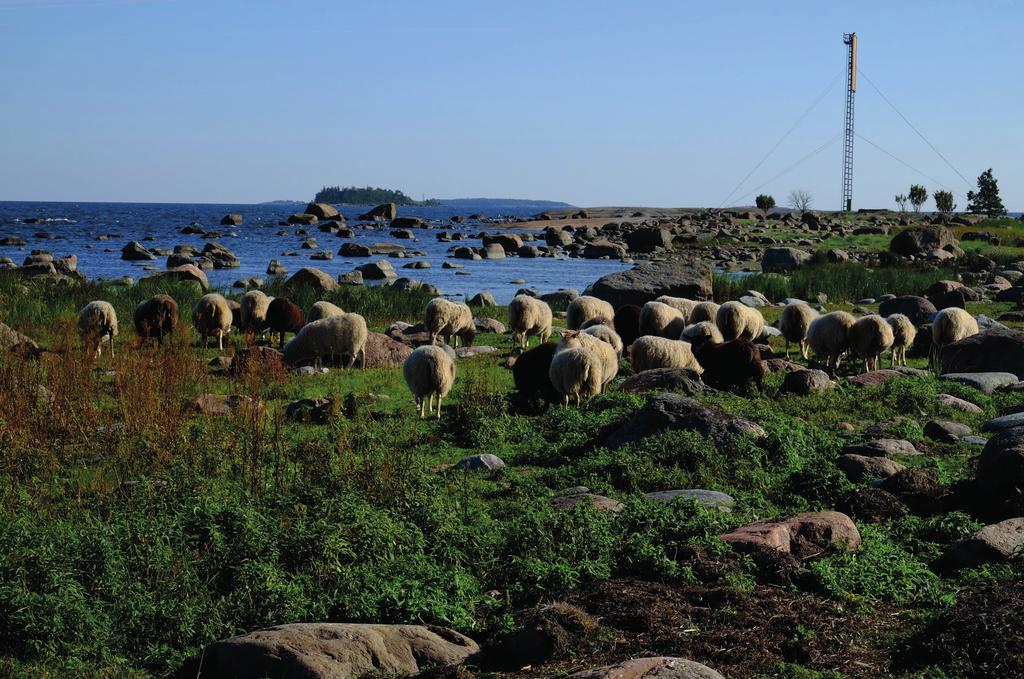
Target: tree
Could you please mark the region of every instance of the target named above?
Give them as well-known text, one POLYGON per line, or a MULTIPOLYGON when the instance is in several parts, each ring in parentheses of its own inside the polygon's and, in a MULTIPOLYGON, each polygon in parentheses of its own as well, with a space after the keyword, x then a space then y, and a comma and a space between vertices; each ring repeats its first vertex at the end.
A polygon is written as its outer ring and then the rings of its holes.
POLYGON ((908 201, 908 197, 903 194, 897 194, 894 199, 897 204, 899 205, 901 213, 906 211, 906 206, 908 201))
POLYGON ((969 191, 967 195, 968 201, 967 211, 976 214, 984 214, 990 217, 1004 216, 1007 212, 1000 199, 997 182, 990 167, 977 178, 978 192, 969 191))
POLYGON ((954 212, 957 207, 954 201, 954 197, 952 192, 943 190, 936 190, 933 195, 936 205, 938 211, 944 214, 948 214, 954 212))
POLYGON ((813 202, 813 195, 806 191, 801 189, 795 189, 789 193, 788 200, 791 206, 796 210, 805 211, 810 208, 813 202))
POLYGON ((914 184, 909 188, 908 199, 914 209, 915 213, 920 212, 920 208, 928 200, 928 193, 924 186, 914 184))
POLYGON ((755 201, 756 207, 762 211, 767 218, 768 209, 769 210, 777 206, 773 196, 766 194, 761 194, 757 196, 755 201))

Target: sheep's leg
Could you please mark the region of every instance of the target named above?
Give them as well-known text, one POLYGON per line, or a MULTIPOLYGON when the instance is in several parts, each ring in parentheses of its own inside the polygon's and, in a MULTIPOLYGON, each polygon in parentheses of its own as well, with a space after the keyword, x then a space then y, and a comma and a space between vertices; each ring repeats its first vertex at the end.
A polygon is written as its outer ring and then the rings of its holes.
POLYGON ((787 359, 788 360, 790 356, 790 343, 788 339, 786 339, 785 342, 785 355, 787 359))
POLYGON ((437 401, 437 419, 441 419, 441 414, 442 398, 440 394, 438 394, 437 401))
POLYGON ((111 334, 109 338, 110 344, 111 357, 114 358, 116 357, 114 345, 114 336, 111 334))
POLYGON ((223 352, 223 331, 219 331, 218 334, 218 350, 219 352, 223 352))
POLYGON ((801 355, 804 360, 809 360, 808 350, 809 348, 806 339, 801 340, 800 349, 801 347, 801 355))

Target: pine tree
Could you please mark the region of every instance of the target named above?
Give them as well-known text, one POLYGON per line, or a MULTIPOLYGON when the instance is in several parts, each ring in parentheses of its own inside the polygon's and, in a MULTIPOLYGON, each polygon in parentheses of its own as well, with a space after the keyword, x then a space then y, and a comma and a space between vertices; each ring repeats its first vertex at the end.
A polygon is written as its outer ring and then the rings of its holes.
POLYGON ((993 175, 992 169, 990 167, 977 178, 978 192, 969 191, 967 195, 968 199, 967 211, 976 214, 984 214, 990 217, 1004 216, 1007 212, 1000 198, 997 182, 993 175))

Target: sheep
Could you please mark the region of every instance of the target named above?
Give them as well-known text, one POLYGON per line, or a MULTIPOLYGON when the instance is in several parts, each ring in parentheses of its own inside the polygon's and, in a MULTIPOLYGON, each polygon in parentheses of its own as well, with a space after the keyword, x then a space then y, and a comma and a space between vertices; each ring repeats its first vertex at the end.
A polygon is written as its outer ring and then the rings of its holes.
POLYGON ((415 399, 418 416, 422 418, 434 411, 434 399, 436 394, 437 400, 436 416, 440 420, 442 400, 450 391, 454 383, 456 374, 456 365, 450 353, 443 348, 435 345, 424 345, 414 350, 403 363, 403 377, 415 399), (428 398, 426 412, 424 408, 424 398, 428 398))
POLYGON ((870 314, 857 319, 850 331, 849 338, 851 353, 863 359, 864 372, 877 369, 880 355, 893 345, 894 335, 892 328, 886 320, 877 314, 870 314))
POLYGON ((722 343, 706 342, 694 348, 694 355, 704 371, 702 377, 707 384, 720 389, 746 388, 752 381, 762 388, 766 370, 758 349, 752 342, 744 339, 739 339, 722 343))
POLYGON ((551 362, 557 348, 557 343, 548 341, 527 350, 520 348, 514 349, 511 358, 511 368, 513 373, 514 383, 519 396, 528 403, 539 397, 542 401, 549 404, 557 402, 561 397, 552 384, 549 375, 551 362))
POLYGON ((888 316, 886 320, 892 328, 894 337, 891 354, 891 368, 900 365, 907 366, 906 355, 907 348, 913 346, 917 333, 917 329, 906 315, 897 313, 888 316))
POLYGON ((286 333, 298 333, 304 325, 304 319, 301 309, 287 298, 280 297, 272 299, 268 307, 266 317, 266 325, 271 332, 279 333, 279 346, 283 349, 285 343, 284 341, 286 333))
POLYGON ((621 357, 623 350, 623 342, 617 333, 610 327, 604 324, 597 324, 585 328, 582 332, 593 336, 609 344, 615 351, 617 357, 621 357))
POLYGON ((819 315, 817 311, 804 302, 791 302, 784 307, 779 321, 779 329, 785 340, 786 354, 787 359, 790 353, 790 343, 798 344, 801 358, 808 360, 808 349, 806 337, 808 328, 811 322, 819 315))
POLYGON ((562 351, 575 347, 584 347, 593 351, 599 358, 601 362, 601 391, 617 375, 619 367, 618 356, 610 344, 590 334, 573 330, 562 333, 556 352, 562 351))
POLYGON ((202 338, 202 345, 205 350, 210 336, 216 336, 218 341, 218 350, 223 351, 223 338, 229 333, 232 323, 232 313, 227 301, 222 295, 215 293, 209 293, 200 298, 193 308, 192 313, 193 324, 202 338))
POLYGON ((238 301, 231 299, 226 300, 232 315, 232 327, 239 331, 242 331, 241 312, 241 306, 238 301))
POLYGON ((857 320, 849 313, 844 311, 834 311, 820 316, 812 321, 808 327, 807 340, 810 349, 819 359, 824 359, 827 368, 834 373, 838 369, 842 356, 850 347, 850 331, 857 320))
POLYGON ((711 321, 702 321, 697 323, 686 326, 679 337, 680 340, 690 343, 694 350, 699 346, 709 342, 716 344, 721 344, 725 341, 716 325, 711 321))
POLYGON ((629 304, 618 307, 615 311, 613 322, 614 329, 620 337, 625 347, 630 346, 640 334, 639 331, 639 316, 642 309, 635 305, 629 304))
POLYGON ((249 290, 240 299, 240 329, 246 333, 260 334, 266 329, 268 308, 273 298, 258 290, 249 290))
POLYGON ((603 372, 601 357, 591 349, 580 345, 555 352, 552 358, 548 375, 555 390, 562 395, 563 406, 569 406, 570 397, 574 397, 578 407, 582 400, 600 394, 602 387, 603 372))
POLYGON ((656 298, 654 301, 668 305, 680 311, 688 320, 697 302, 685 298, 663 295, 656 298))
POLYGON ((162 344, 163 338, 173 333, 179 319, 179 306, 173 298, 165 294, 158 294, 142 302, 136 307, 133 318, 136 334, 143 339, 156 339, 158 343, 162 344))
POLYGON ((566 317, 567 326, 569 330, 578 330, 587 321, 594 318, 602 318, 611 322, 616 314, 610 303, 592 296, 585 295, 576 298, 567 306, 566 317))
POLYGON ((950 307, 939 311, 935 316, 932 323, 932 332, 933 358, 941 357, 941 352, 944 346, 979 333, 979 327, 976 319, 963 309, 956 307, 950 307))
POLYGON ((695 324, 700 322, 707 321, 714 323, 716 320, 717 314, 720 307, 717 303, 710 301, 696 303, 688 317, 689 324, 695 324))
POLYGON ((361 315, 354 313, 345 313, 341 315, 322 319, 306 324, 293 339, 284 346, 283 360, 291 366, 312 357, 316 369, 322 369, 323 356, 337 356, 343 361, 346 368, 352 368, 358 357, 365 368, 365 348, 369 334, 365 320, 361 315))
POLYGON ((471 309, 464 303, 452 302, 446 299, 439 297, 429 301, 424 314, 424 324, 429 332, 432 343, 437 344, 440 340, 457 347, 460 337, 466 346, 471 345, 475 336, 476 331, 471 309))
POLYGON ((760 312, 756 309, 745 305, 737 301, 730 301, 721 305, 716 314, 715 322, 727 342, 736 339, 745 339, 753 341, 760 337, 764 329, 764 319, 760 312))
POLYGON ((509 326, 512 332, 513 342, 523 348, 528 347, 528 336, 537 335, 541 344, 547 341, 551 334, 553 318, 552 311, 548 304, 543 301, 523 294, 514 297, 509 305, 508 312, 509 326))
POLYGON ((341 308, 330 302, 324 301, 316 301, 310 308, 306 316, 306 323, 325 318, 342 315, 344 312, 341 308))
POLYGON ((109 340, 111 356, 115 356, 114 347, 114 338, 118 333, 118 323, 115 308, 107 301, 91 301, 79 311, 78 326, 85 350, 92 353, 98 358, 102 352, 102 343, 105 338, 109 340))
POLYGON ((686 324, 686 318, 684 313, 678 309, 665 303, 655 301, 648 302, 642 307, 639 320, 639 332, 641 336, 650 335, 669 338, 678 338, 686 324))
POLYGON ((632 345, 630 349, 631 362, 634 372, 641 372, 647 370, 662 368, 680 368, 691 369, 701 375, 703 369, 693 354, 692 346, 687 342, 648 335, 638 338, 632 345))

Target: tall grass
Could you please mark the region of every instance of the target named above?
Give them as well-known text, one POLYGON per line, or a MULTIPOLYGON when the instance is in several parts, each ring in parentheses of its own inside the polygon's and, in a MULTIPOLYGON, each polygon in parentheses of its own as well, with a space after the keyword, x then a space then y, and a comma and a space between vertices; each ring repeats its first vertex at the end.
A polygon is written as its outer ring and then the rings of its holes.
POLYGON ((788 275, 764 273, 742 277, 715 275, 713 285, 715 301, 721 302, 736 299, 748 290, 758 290, 775 302, 790 297, 814 301, 820 293, 824 293, 830 302, 850 302, 869 297, 876 298, 884 294, 920 294, 935 281, 956 277, 952 269, 935 268, 891 267, 875 269, 869 269, 860 264, 845 264, 800 268, 788 275))

